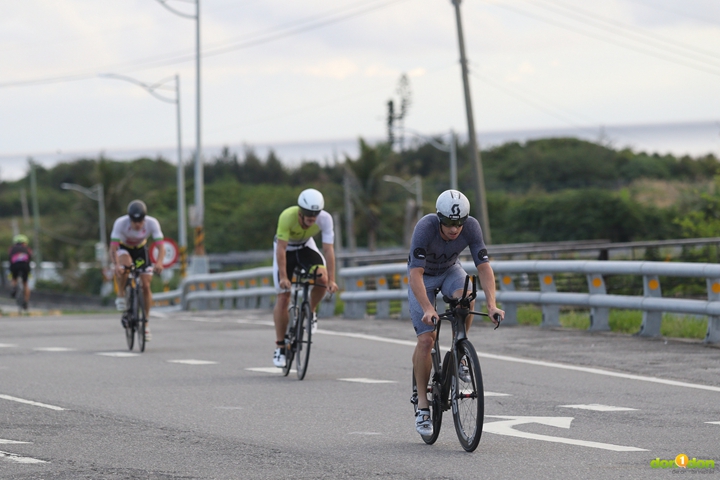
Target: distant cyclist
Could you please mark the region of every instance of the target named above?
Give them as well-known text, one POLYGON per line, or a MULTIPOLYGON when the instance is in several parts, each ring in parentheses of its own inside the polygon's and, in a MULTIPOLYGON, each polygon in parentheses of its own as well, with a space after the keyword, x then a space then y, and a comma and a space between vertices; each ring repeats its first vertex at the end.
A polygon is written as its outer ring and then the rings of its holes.
MULTIPOLYGON (((468 246, 478 273, 478 277, 485 295, 490 318, 497 314, 504 319, 504 311, 497 308, 495 301, 495 280, 479 223, 475 218, 469 216, 470 204, 465 195, 456 190, 447 190, 440 195, 436 202, 437 213, 424 216, 417 224, 413 233, 408 264, 409 287, 408 292, 410 313, 417 338, 417 344, 412 358, 417 386, 428 384, 432 366, 431 353, 435 338, 434 318, 438 316, 434 304, 435 289, 441 289, 442 294, 457 298, 461 297, 467 274, 458 260, 460 253, 468 246)), ((433 431, 427 396, 420 394, 418 398, 418 408, 415 421, 416 429, 423 436, 432 435, 433 431)), ((458 375, 466 381, 470 381, 468 368, 461 364, 458 375)), ((468 331, 472 322, 472 315, 468 315, 465 326, 468 331)))
POLYGON ((24 296, 22 306, 24 310, 28 310, 28 304, 30 297, 30 290, 28 286, 28 277, 31 268, 30 263, 32 260, 32 251, 28 246, 28 237, 23 234, 18 234, 13 237, 13 244, 9 251, 10 270, 12 277, 12 284, 11 297, 15 298, 17 294, 17 280, 19 276, 22 279, 24 296))
POLYGON ((317 327, 317 316, 315 311, 326 292, 331 293, 336 292, 335 273, 334 230, 332 216, 324 210, 324 197, 317 189, 306 189, 298 196, 298 205, 287 208, 279 216, 276 234, 273 245, 274 250, 273 261, 273 275, 277 298, 273 313, 276 335, 276 348, 274 353, 273 362, 276 367, 284 367, 286 362, 285 335, 289 319, 288 311, 290 299, 291 278, 296 265, 301 265, 309 270, 315 267, 318 274, 317 284, 324 287, 313 287, 310 296, 310 306, 313 313, 312 328, 313 334, 317 327), (322 233, 322 244, 326 258, 320 253, 313 238, 317 233, 322 233))
MULTIPOLYGON (((140 200, 133 200, 128 206, 127 215, 121 216, 115 221, 111 235, 110 252, 110 257, 114 267, 118 289, 118 296, 116 300, 117 311, 126 311, 125 287, 129 273, 124 267, 129 266, 133 263, 142 273, 141 277, 146 316, 149 322, 149 311, 152 300, 151 283, 153 272, 161 273, 163 269, 161 264, 152 265, 146 242, 150 238, 156 242, 164 238, 158 220, 151 216, 147 215, 147 208, 144 202, 140 200)), ((165 252, 164 245, 161 241, 158 245, 158 259, 164 258, 165 252)), ((151 341, 151 333, 148 325, 145 332, 146 341, 151 341)), ((122 317, 123 326, 125 326, 126 316, 122 317)))

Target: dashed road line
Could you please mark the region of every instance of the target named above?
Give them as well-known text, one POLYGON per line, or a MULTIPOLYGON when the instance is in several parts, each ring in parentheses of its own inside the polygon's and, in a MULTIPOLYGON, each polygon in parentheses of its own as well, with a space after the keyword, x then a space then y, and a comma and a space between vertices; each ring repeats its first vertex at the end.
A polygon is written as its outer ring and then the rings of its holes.
POLYGON ((216 364, 219 362, 212 361, 192 359, 181 359, 177 360, 168 360, 169 363, 185 364, 190 365, 207 365, 216 364))
POLYGON ((124 358, 127 357, 136 357, 141 355, 137 353, 127 352, 98 352, 100 353, 96 353, 96 355, 112 357, 124 358))
POLYGON ((30 457, 26 457, 15 454, 8 452, 0 451, 0 458, 19 463, 33 464, 42 463, 48 463, 48 462, 30 457))
POLYGON ((396 381, 386 380, 382 380, 366 378, 340 378, 337 380, 341 381, 370 384, 380 384, 397 383, 396 381))
POLYGON ((32 349, 35 351, 46 352, 68 352, 75 351, 77 350, 73 348, 61 347, 38 347, 40 348, 36 348, 32 349))
MULTIPOLYGON (((245 370, 250 371, 262 373, 266 373, 281 374, 283 373, 282 369, 277 367, 257 367, 253 368, 245 368, 245 370)), ((296 373, 296 369, 291 369, 290 372, 292 373, 296 373)))
POLYGON ((66 410, 65 408, 33 401, 11 396, 7 395, 0 394, 0 399, 2 399, 30 405, 49 409, 58 411, 62 411, 66 410))
POLYGON ((618 411, 634 411, 639 410, 634 408, 622 407, 611 406, 598 404, 588 404, 584 405, 581 404, 577 405, 561 405, 558 407, 566 408, 570 408, 587 410, 607 412, 618 411))
POLYGON ((12 440, 6 439, 0 439, 0 444, 27 444, 31 442, 19 441, 12 440))

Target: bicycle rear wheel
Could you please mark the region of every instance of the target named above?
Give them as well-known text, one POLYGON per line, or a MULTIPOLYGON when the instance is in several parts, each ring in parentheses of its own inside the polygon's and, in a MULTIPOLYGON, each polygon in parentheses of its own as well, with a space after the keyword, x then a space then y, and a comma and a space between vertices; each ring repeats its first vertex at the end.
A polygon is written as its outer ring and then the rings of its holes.
MULTIPOLYGON (((133 309, 131 309, 129 316, 127 311, 123 312, 123 315, 128 315, 127 322, 127 326, 125 327, 126 339, 129 350, 132 350, 134 345, 134 339, 136 324, 135 315, 133 309)), ((129 300, 132 306, 134 301, 134 296, 131 292, 129 300)))
POLYGON ((297 375, 299 380, 303 380, 307 370, 309 360, 311 343, 311 330, 312 314, 308 302, 303 302, 297 324, 296 334, 297 358, 297 375))
MULTIPOLYGON (((421 435, 421 437, 426 444, 434 444, 438 437, 441 429, 443 411, 441 393, 441 386, 439 382, 433 381, 433 378, 436 377, 434 367, 431 371, 430 380, 426 388, 426 393, 430 410, 430 416, 433 426, 433 434, 428 436, 421 435)), ((417 415, 418 405, 416 396, 423 393, 417 389, 417 386, 414 369, 413 370, 412 377, 413 397, 412 402, 414 405, 414 411, 417 415)))
POLYGON ((458 359, 453 364, 451 384, 452 388, 452 408, 455 426, 458 438, 462 446, 466 451, 471 452, 477 448, 481 437, 484 417, 484 392, 480 364, 474 347, 469 340, 461 340, 457 345, 458 359), (468 377, 466 382, 460 378, 459 372, 461 364, 468 368, 468 377))
POLYGON ((136 313, 137 317, 137 331, 138 345, 140 352, 144 352, 146 343, 146 338, 145 333, 147 321, 144 305, 145 302, 142 290, 140 288, 137 292, 137 309, 136 313))

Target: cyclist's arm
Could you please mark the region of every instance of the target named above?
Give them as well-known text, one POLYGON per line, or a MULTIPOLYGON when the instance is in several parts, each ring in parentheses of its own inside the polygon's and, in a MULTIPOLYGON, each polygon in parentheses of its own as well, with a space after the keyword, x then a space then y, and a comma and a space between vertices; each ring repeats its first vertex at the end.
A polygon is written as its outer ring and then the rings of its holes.
POLYGON ((111 242, 110 247, 109 253, 110 261, 113 265, 117 266, 118 262, 117 261, 117 253, 119 246, 120 245, 116 242, 111 242))
POLYGON ((433 304, 428 298, 426 289, 423 278, 424 272, 424 268, 420 267, 411 268, 409 272, 409 285, 415 297, 423 311, 423 316, 422 321, 429 325, 433 324, 432 318, 437 316, 437 313, 433 304))
POLYGON ((494 273, 488 261, 477 265, 478 275, 485 296, 489 314, 494 323, 500 323, 494 319, 494 314, 499 314, 501 318, 504 318, 504 311, 497 309, 495 295, 496 290, 495 287, 495 280, 494 273))
POLYGON ((328 280, 327 291, 330 293, 334 293, 337 289, 337 285, 335 279, 335 260, 334 245, 331 243, 323 243, 323 251, 324 251, 327 263, 327 268, 328 280))
POLYGON ((158 251, 157 262, 153 267, 155 272, 160 273, 162 272, 164 268, 162 264, 165 257, 165 243, 161 241, 157 243, 158 247, 158 251))

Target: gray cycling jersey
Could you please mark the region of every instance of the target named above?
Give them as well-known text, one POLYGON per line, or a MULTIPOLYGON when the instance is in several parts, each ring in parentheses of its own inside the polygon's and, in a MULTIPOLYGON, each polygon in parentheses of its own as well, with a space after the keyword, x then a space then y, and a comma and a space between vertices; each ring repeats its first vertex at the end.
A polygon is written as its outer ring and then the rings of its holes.
POLYGON ((442 274, 453 265, 458 262, 458 256, 468 245, 474 262, 476 266, 489 261, 486 247, 484 243, 479 223, 474 217, 468 217, 459 236, 455 240, 447 241, 443 240, 440 234, 440 223, 436 214, 428 214, 419 221, 414 229, 408 261, 408 268, 424 268, 424 274, 434 276, 442 274))

